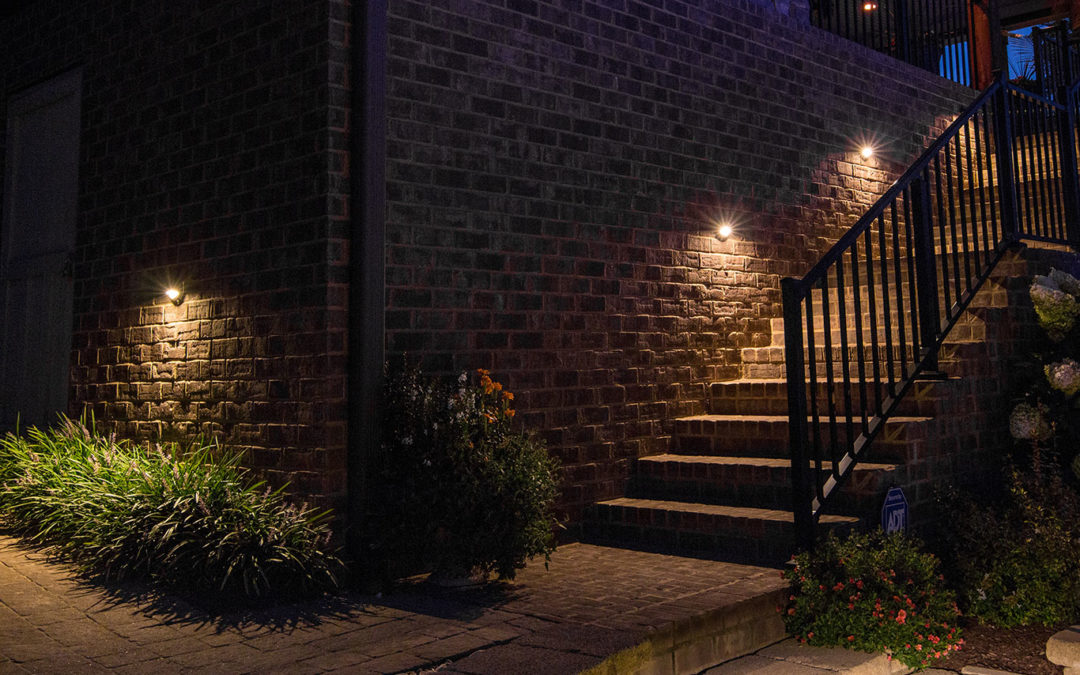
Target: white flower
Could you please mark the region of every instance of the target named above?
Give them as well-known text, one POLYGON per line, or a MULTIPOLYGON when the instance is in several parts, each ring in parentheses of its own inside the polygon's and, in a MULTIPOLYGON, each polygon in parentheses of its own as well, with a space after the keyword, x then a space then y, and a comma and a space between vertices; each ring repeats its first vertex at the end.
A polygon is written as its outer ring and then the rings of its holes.
POLYGON ((1041 287, 1060 291, 1061 289, 1057 282, 1052 277, 1040 275, 1035 275, 1032 282, 1033 286, 1041 286, 1041 287))
POLYGON ((1061 270, 1052 269, 1049 275, 1050 279, 1055 282, 1057 287, 1061 290, 1074 296, 1080 296, 1080 281, 1070 274, 1061 270))
POLYGON ((1026 403, 1020 403, 1014 409, 1010 417, 1010 433, 1015 439, 1022 440, 1041 441, 1049 439, 1053 432, 1047 416, 1049 411, 1042 403, 1036 406, 1026 403))
POLYGON ((1058 288, 1056 282, 1046 277, 1036 277, 1035 281, 1030 288, 1030 295, 1033 301, 1040 326, 1046 331, 1051 340, 1059 342, 1072 330, 1080 310, 1076 298, 1058 288))
POLYGON ((1080 391, 1080 363, 1070 358, 1066 358, 1060 362, 1046 365, 1044 370, 1051 387, 1063 393, 1067 396, 1071 396, 1080 391))

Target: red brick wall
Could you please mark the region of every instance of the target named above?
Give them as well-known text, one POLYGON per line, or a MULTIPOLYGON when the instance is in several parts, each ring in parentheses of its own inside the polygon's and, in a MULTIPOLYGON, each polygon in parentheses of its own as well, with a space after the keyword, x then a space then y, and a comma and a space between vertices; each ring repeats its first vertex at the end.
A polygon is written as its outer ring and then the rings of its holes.
POLYGON ((565 465, 565 507, 573 519, 585 504, 622 493, 632 459, 665 449, 673 417, 703 411, 707 383, 740 375, 740 348, 769 344, 769 318, 779 315, 779 278, 800 273, 875 199, 938 130, 973 97, 972 92, 837 38, 766 6, 735 0, 602 1, 594 0, 390 0, 388 105, 387 342, 389 352, 417 354, 436 372, 486 367, 518 394, 519 419, 543 434, 565 465), (714 219, 724 213, 739 219, 736 236, 724 243, 713 237, 714 219), (879 154, 868 163, 858 159, 857 144, 863 136, 878 138, 879 154))
POLYGON ((207 2, 168 0, 62 2, 41 0, 0 19, 0 115, 8 94, 74 66, 84 67, 82 155, 74 282, 75 307, 71 413, 79 413, 85 403, 98 420, 126 435, 142 438, 179 437, 205 432, 246 453, 246 462, 278 484, 289 480, 300 495, 323 495, 327 503, 342 507, 345 485, 345 353, 347 256, 345 63, 347 59, 345 2, 207 2), (169 280, 185 282, 187 301, 177 309, 160 295, 169 280))

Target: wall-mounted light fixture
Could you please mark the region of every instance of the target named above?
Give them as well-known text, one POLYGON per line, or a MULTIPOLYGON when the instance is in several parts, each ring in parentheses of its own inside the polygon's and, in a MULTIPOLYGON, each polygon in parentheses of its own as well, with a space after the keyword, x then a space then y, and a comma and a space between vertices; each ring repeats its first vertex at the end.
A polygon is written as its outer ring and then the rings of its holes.
POLYGON ((728 223, 725 222, 720 224, 717 229, 717 236, 721 241, 725 241, 733 234, 733 230, 732 226, 728 223))
POLYGON ((171 286, 165 289, 164 294, 167 299, 171 301, 174 305, 178 306, 182 304, 185 298, 185 294, 182 288, 175 286, 171 286))
POLYGON ((860 150, 860 154, 863 159, 869 159, 873 156, 874 152, 874 147, 870 145, 863 145, 860 150))

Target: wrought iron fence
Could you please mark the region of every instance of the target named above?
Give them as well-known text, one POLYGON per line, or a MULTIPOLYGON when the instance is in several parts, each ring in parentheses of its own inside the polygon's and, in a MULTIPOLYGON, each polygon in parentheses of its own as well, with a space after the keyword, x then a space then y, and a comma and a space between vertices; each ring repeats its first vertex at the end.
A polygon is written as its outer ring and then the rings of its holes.
POLYGON ((803 279, 782 279, 796 537, 802 547, 812 546, 817 518, 877 437, 917 377, 937 376, 937 354, 946 336, 1011 243, 1022 238, 1077 244, 1080 224, 1076 159, 1077 117, 1080 95, 1076 86, 1060 94, 1067 106, 1010 85, 1002 76, 975 101, 803 279))
POLYGON ((972 73, 977 73, 982 57, 974 47, 975 41, 972 29, 974 18, 968 0, 814 0, 811 5, 811 22, 816 26, 883 53, 968 86, 976 86, 972 73))

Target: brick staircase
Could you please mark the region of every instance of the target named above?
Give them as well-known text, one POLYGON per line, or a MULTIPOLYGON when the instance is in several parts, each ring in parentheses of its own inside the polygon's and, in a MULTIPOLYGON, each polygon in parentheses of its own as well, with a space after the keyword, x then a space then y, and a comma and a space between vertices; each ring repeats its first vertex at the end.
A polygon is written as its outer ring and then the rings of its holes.
MULTIPOLYGON (((585 535, 593 541, 642 548, 666 550, 742 562, 781 565, 794 550, 794 528, 791 508, 791 469, 788 448, 787 385, 784 376, 782 319, 773 320, 771 345, 743 350, 743 379, 711 384, 707 414, 674 419, 671 452, 637 459, 626 496, 593 504, 585 522, 585 535)), ((1018 341, 1031 336, 1030 304, 1025 294, 1030 273, 1043 272, 1057 259, 1028 252, 1011 254, 998 267, 952 332, 940 355, 940 368, 949 375, 944 381, 917 381, 872 447, 870 455, 862 458, 829 514, 821 516, 821 524, 835 530, 877 525, 883 496, 892 485, 903 487, 911 505, 913 521, 927 516, 936 483, 979 481, 989 453, 999 442, 1005 430, 1004 363, 1018 341)))

